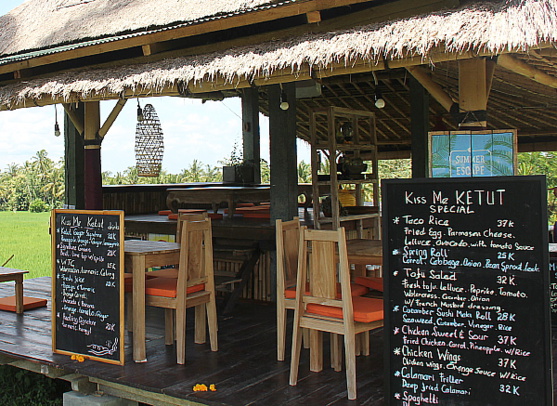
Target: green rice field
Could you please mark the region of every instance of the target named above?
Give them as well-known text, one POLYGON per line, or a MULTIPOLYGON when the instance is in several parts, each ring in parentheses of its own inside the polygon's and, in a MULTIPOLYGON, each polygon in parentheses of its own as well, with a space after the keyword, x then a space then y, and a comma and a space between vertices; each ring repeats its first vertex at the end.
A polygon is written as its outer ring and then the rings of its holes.
POLYGON ((0 266, 13 255, 15 256, 4 266, 11 268, 20 269, 29 271, 25 278, 34 278, 44 276, 51 276, 51 245, 49 231, 50 212, 40 213, 0 211, 0 266))

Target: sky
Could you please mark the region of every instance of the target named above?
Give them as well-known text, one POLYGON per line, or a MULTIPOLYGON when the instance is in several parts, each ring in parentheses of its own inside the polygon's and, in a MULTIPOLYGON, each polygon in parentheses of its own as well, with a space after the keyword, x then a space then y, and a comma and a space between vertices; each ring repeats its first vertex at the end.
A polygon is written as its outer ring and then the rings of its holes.
MULTIPOLYGON (((178 173, 183 169, 188 168, 194 160, 213 166, 221 166, 218 162, 230 156, 235 144, 241 147, 241 106, 239 98, 229 98, 222 101, 208 101, 204 103, 198 100, 175 97, 139 98, 139 105, 152 104, 160 120, 164 138, 164 152, 162 168, 170 173, 178 173)), ((46 150, 50 158, 56 161, 64 156, 64 143, 63 136, 55 137, 54 128, 56 117, 63 132, 63 109, 61 105, 53 106, 36 107, 11 111, 0 111, 0 170, 4 171, 10 164, 21 164, 28 160, 41 150, 46 150)), ((134 145, 135 139, 137 99, 130 99, 107 134, 101 145, 101 169, 115 174, 135 165, 134 145)), ((261 158, 269 160, 268 120, 260 115, 261 149, 261 158)), ((0 0, 0 15, 3 15, 24 2, 24 0, 0 0)), ((101 101, 101 126, 115 104, 117 100, 101 101)), ((309 147, 301 141, 298 144, 298 159, 309 162, 309 147)))

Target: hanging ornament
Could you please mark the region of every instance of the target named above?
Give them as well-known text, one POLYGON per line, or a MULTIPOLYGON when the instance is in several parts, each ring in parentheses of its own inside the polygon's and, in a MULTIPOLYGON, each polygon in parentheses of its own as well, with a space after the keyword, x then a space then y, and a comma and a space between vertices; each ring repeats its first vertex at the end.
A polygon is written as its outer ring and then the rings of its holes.
POLYGON ((137 121, 136 129, 135 144, 136 166, 138 170, 138 176, 145 177, 155 177, 159 176, 161 168, 164 148, 163 139, 163 134, 159 118, 154 108, 151 104, 146 104, 142 111, 142 119, 137 121))

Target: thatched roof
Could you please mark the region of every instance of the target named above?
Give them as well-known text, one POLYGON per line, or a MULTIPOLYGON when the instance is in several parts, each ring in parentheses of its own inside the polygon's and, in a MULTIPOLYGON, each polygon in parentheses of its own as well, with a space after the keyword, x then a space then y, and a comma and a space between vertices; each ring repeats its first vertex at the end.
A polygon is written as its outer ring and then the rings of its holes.
POLYGON ((183 23, 191 23, 208 18, 224 17, 229 14, 246 12, 262 5, 272 3, 268 0, 98 0, 29 0, 0 18, 0 55, 9 55, 31 50, 49 48, 63 44, 82 42, 89 39, 95 39, 123 33, 139 32, 156 27, 166 27, 183 23))
MULTIPOLYGON (((557 6, 555 0, 525 0, 469 4, 460 8, 340 31, 305 35, 283 40, 201 55, 168 59, 152 63, 123 66, 116 68, 83 70, 61 74, 46 78, 12 84, 0 88, 0 105, 15 106, 30 100, 52 99, 56 101, 75 101, 81 99, 111 97, 133 93, 156 93, 179 84, 191 86, 202 83, 223 81, 231 87, 241 82, 268 78, 281 71, 297 75, 330 71, 334 67, 348 67, 358 64, 370 69, 387 60, 391 69, 399 61, 412 57, 418 57, 414 64, 435 61, 435 55, 449 55, 446 59, 456 58, 456 54, 466 52, 473 54, 497 54, 503 52, 524 51, 554 43, 557 39, 557 6)), ((93 0, 93 4, 109 6, 107 0, 93 0)), ((147 3, 147 0, 134 0, 130 5, 147 3)), ((51 6, 61 2, 47 0, 51 6)), ((126 1, 111 1, 122 5, 126 1)), ((21 7, 35 3, 31 1, 21 7)))

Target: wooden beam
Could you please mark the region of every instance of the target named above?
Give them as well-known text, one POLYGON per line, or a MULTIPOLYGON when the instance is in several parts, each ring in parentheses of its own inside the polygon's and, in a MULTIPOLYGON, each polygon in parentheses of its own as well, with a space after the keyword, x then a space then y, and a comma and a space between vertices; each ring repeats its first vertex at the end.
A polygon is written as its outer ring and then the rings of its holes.
POLYGON ((552 88, 557 88, 557 78, 546 73, 509 54, 498 55, 497 64, 513 72, 529 78, 534 81, 552 88))
POLYGON ((105 136, 120 113, 126 103, 127 99, 120 98, 118 101, 102 126, 99 130, 98 133, 101 140, 104 139, 105 136))
POLYGON ((320 22, 321 22, 321 12, 319 11, 311 11, 307 13, 306 14, 307 23, 312 24, 320 22))
MULTIPOLYGON (((461 111, 465 113, 471 112, 486 111, 487 107, 487 81, 486 60, 482 58, 472 58, 474 59, 463 60, 459 61, 459 106, 461 111)), ((475 121, 469 121, 461 123, 467 127, 479 127, 483 128, 487 127, 487 121, 479 119, 475 121)))
POLYGON ((489 97, 492 87, 495 69, 496 67, 496 62, 492 59, 487 59, 486 62, 486 96, 488 100, 490 98, 489 97))
POLYGON ((84 123, 81 115, 76 114, 76 112, 72 109, 71 104, 66 103, 62 103, 63 107, 70 120, 75 128, 78 132, 79 134, 83 134, 84 130, 84 123))
POLYGON ((411 75, 422 85, 435 100, 439 102, 444 109, 448 112, 450 112, 451 108, 454 104, 454 100, 452 98, 438 83, 434 82, 429 73, 429 70, 425 68, 417 66, 412 66, 406 68, 411 75))
POLYGON ((102 189, 101 163, 100 146, 100 140, 98 136, 98 132, 100 127, 100 102, 97 101, 93 102, 85 102, 85 109, 84 138, 84 170, 85 192, 85 209, 90 210, 102 210, 103 206, 102 189))
POLYGON ((429 139, 428 135, 429 127, 429 98, 425 88, 416 78, 410 77, 409 84, 410 96, 411 134, 412 144, 411 142, 412 160, 412 178, 425 178, 429 177, 429 139))

